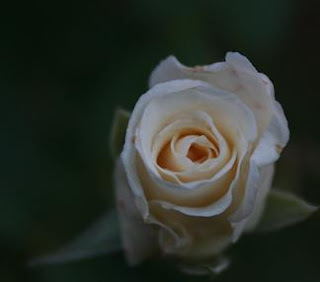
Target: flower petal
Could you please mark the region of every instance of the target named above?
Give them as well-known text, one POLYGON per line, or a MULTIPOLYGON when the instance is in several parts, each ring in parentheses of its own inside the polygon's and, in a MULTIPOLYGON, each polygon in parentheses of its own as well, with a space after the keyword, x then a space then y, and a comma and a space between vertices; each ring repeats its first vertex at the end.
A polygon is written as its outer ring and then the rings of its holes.
POLYGON ((232 65, 237 68, 240 68, 247 71, 252 71, 250 72, 256 73, 257 71, 250 61, 244 56, 237 52, 227 52, 225 60, 228 64, 232 65))
POLYGON ((177 244, 172 244, 172 236, 168 233, 162 233, 161 244, 162 249, 168 254, 175 254, 182 258, 197 260, 215 256, 219 254, 230 244, 232 231, 230 224, 226 218, 216 217, 200 217, 194 220, 194 218, 173 210, 163 209, 158 203, 151 203, 152 211, 159 221, 176 232, 180 239, 180 244, 178 248, 176 248, 177 244))
POLYGON ((272 183, 274 171, 274 165, 272 164, 260 168, 260 176, 261 178, 253 210, 248 218, 246 225, 246 229, 247 231, 251 231, 255 229, 260 220, 265 208, 266 200, 267 196, 270 191, 272 183))
POLYGON ((283 110, 281 106, 278 102, 274 101, 274 105, 273 106, 274 110, 274 114, 271 121, 266 130, 263 134, 259 143, 254 153, 252 158, 253 158, 257 165, 261 166, 273 163, 278 159, 282 150, 286 145, 289 139, 289 134, 288 123, 284 114, 283 110))
POLYGON ((198 207, 200 208, 194 207, 194 208, 179 206, 173 204, 169 202, 156 200, 152 202, 161 205, 162 208, 167 209, 171 209, 182 213, 186 215, 197 217, 210 217, 218 215, 223 213, 229 206, 232 200, 232 196, 231 193, 227 193, 227 194, 211 204, 204 207, 198 207))
POLYGON ((171 80, 191 78, 188 71, 186 67, 179 62, 174 56, 169 56, 169 57, 159 63, 158 65, 153 71, 150 76, 149 81, 149 86, 150 88, 159 83, 166 82, 171 80))
POLYGON ((259 170, 255 163, 247 158, 247 163, 243 163, 242 169, 239 173, 240 177, 242 181, 238 181, 240 186, 233 190, 236 192, 234 196, 235 200, 234 205, 236 208, 234 212, 230 215, 228 219, 231 224, 233 228, 233 236, 232 241, 236 242, 244 230, 247 223, 248 219, 254 208, 256 201, 258 193, 260 176, 259 170), (244 179, 244 184, 242 183, 244 179))
POLYGON ((213 278, 217 275, 218 275, 224 271, 229 267, 230 263, 231 262, 229 258, 223 257, 221 256, 215 259, 212 259, 206 262, 200 262, 192 264, 193 263, 185 264, 180 264, 179 269, 184 273, 191 275, 201 276, 204 275, 208 275, 208 274, 213 276, 213 278))
POLYGON ((186 67, 175 58, 171 56, 159 64, 155 69, 150 77, 149 84, 151 86, 161 82, 184 78, 201 80, 209 83, 212 85, 237 95, 241 98, 243 102, 251 108, 256 118, 258 127, 259 134, 260 136, 269 123, 272 116, 272 100, 273 100, 268 91, 265 80, 256 70, 246 57, 243 56, 238 53, 233 53, 229 52, 226 56, 226 62, 215 63, 207 66, 186 67))
POLYGON ((154 226, 145 224, 145 223, 135 204, 135 200, 126 180, 126 176, 122 167, 121 160, 118 159, 116 164, 115 177, 116 194, 118 214, 123 244, 127 261, 131 265, 137 265, 157 251, 157 240, 156 233, 154 226))

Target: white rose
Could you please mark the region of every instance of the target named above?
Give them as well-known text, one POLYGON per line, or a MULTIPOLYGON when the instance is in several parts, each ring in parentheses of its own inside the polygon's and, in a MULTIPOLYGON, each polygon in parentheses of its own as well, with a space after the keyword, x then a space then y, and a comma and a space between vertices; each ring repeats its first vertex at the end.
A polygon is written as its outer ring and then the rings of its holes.
POLYGON ((280 104, 275 100, 273 86, 269 79, 254 68, 247 58, 237 53, 227 53, 225 61, 206 66, 190 68, 181 64, 173 57, 166 58, 153 72, 150 79, 150 90, 140 97, 131 115, 126 132, 125 144, 116 168, 116 189, 120 223, 127 260, 132 264, 136 264, 157 251, 163 254, 186 260, 201 261, 217 257, 244 232, 253 229, 259 221, 273 177, 274 163, 290 137, 287 122, 280 104))

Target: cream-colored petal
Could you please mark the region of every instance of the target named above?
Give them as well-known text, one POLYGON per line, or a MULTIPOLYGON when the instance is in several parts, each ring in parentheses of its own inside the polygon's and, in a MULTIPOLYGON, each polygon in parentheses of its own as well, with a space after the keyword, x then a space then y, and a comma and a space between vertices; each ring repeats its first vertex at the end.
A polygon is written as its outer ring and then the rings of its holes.
POLYGON ((141 180, 141 184, 144 188, 146 198, 150 201, 156 200, 168 202, 175 205, 187 207, 201 207, 209 205, 216 201, 226 194, 234 175, 234 162, 236 158, 236 153, 232 159, 224 169, 211 180, 208 180, 204 183, 199 183, 195 189, 186 189, 181 187, 181 185, 177 185, 169 182, 159 181, 155 181, 153 177, 149 174, 140 158, 137 164, 139 176, 141 180))
POLYGON ((180 63, 174 56, 169 56, 169 57, 160 62, 156 68, 154 69, 149 78, 149 87, 153 87, 155 85, 159 83, 166 82, 172 80, 191 78, 188 71, 185 66, 180 63))
MULTIPOLYGON (((257 165, 266 165, 275 162, 278 158, 282 150, 286 145, 289 139, 289 133, 288 124, 282 108, 278 102, 274 100, 274 88, 272 83, 268 77, 262 73, 258 73, 263 82, 270 97, 272 102, 271 105, 271 118, 264 131, 260 141, 258 147, 255 152, 254 159, 257 165)), ((232 56, 228 53, 226 58, 226 62, 240 68, 243 67, 247 69, 248 71, 251 70, 253 75, 258 75, 255 69, 248 60, 248 59, 241 55, 237 53, 232 53, 232 56), (244 62, 244 64, 238 62, 240 61, 244 62)))
POLYGON ((125 255, 129 265, 136 265, 148 258, 158 251, 159 247, 157 244, 157 234, 154 226, 145 224, 144 220, 139 212, 135 203, 135 198, 130 189, 126 180, 126 176, 123 169, 120 158, 116 161, 115 174, 115 183, 118 215, 122 239, 125 255))
POLYGON ((269 94, 269 89, 266 85, 266 80, 263 76, 259 74, 247 58, 237 53, 227 53, 226 58, 226 62, 215 63, 207 66, 193 68, 184 66, 175 58, 171 56, 158 65, 153 72, 150 78, 150 86, 157 84, 157 83, 177 79, 185 78, 201 80, 209 83, 217 87, 228 91, 237 95, 252 109, 257 120, 259 135, 261 135, 266 127, 269 123, 272 116, 272 98, 269 94))
POLYGON ((214 217, 200 217, 194 220, 194 218, 172 210, 163 209, 160 205, 153 203, 151 205, 153 214, 164 224, 174 230, 179 237, 181 243, 177 249, 177 244, 172 244, 175 240, 172 241, 172 235, 166 232, 160 232, 161 236, 160 245, 163 251, 168 254, 173 254, 181 258, 197 260, 211 258, 219 254, 230 244, 231 240, 232 229, 229 222, 226 219, 214 217))
POLYGON ((266 202, 266 199, 271 188, 273 178, 274 170, 274 164, 272 164, 260 168, 260 181, 258 190, 253 210, 252 211, 248 218, 246 225, 246 231, 252 231, 258 224, 260 220, 264 210, 266 202))
POLYGON ((263 134, 257 147, 253 155, 253 158, 257 165, 261 166, 270 164, 276 161, 279 157, 282 150, 286 145, 289 139, 289 132, 288 123, 284 114, 283 110, 281 106, 278 102, 274 101, 274 114, 269 125, 266 130, 263 134))
POLYGON ((190 275, 202 276, 203 275, 207 276, 208 275, 217 275, 221 273, 226 270, 229 266, 231 262, 229 258, 221 256, 220 256, 216 258, 210 258, 209 260, 205 261, 194 261, 190 263, 186 263, 182 264, 179 265, 179 269, 184 273, 190 275))
POLYGON ((232 195, 231 193, 227 193, 227 194, 211 204, 204 207, 198 207, 200 208, 194 207, 194 208, 179 206, 173 204, 165 201, 156 201, 158 200, 153 201, 153 203, 158 204, 165 209, 170 209, 183 213, 183 214, 195 217, 210 217, 218 215, 223 213, 229 206, 232 200, 232 195))
POLYGON ((226 62, 227 63, 237 68, 254 73, 257 73, 257 71, 250 61, 244 56, 237 52, 227 52, 225 60, 226 62))
POLYGON ((265 74, 261 73, 259 73, 260 76, 262 80, 266 86, 268 94, 274 99, 275 99, 274 87, 272 82, 271 81, 265 74))
POLYGON ((244 168, 250 170, 245 172, 243 171, 239 173, 243 174, 248 176, 247 177, 245 184, 243 187, 243 196, 237 198, 242 200, 241 201, 235 211, 235 212, 230 215, 228 219, 233 229, 233 234, 232 241, 234 242, 238 240, 244 229, 248 221, 249 216, 253 212, 254 208, 256 202, 259 189, 260 180, 260 176, 259 169, 253 161, 250 161, 248 168, 244 168))

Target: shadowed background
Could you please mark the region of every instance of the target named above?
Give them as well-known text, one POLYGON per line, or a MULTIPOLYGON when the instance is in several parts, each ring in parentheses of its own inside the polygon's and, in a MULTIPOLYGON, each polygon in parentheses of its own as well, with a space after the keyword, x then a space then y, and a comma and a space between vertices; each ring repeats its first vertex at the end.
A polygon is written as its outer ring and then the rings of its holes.
MULTIPOLYGON (((56 266, 44 266, 32 269, 25 267, 25 261, 34 256, 52 251, 72 238, 113 205, 112 170, 113 166, 108 146, 110 125, 115 108, 119 105, 130 111, 139 96, 147 90, 148 76, 157 63, 172 53, 187 65, 201 65, 223 60, 226 51, 238 51, 248 57, 259 70, 267 74, 274 83, 277 98, 283 106, 290 124, 291 140, 278 165, 275 187, 293 191, 312 203, 320 205, 320 146, 319 107, 320 24, 317 1, 272 0, 214 1, 172 1, 127 0, 110 2, 105 0, 79 1, 48 1, 36 2, 11 2, 0 9, 0 75, 1 139, 0 238, 0 282, 23 281, 58 282, 83 281, 207 281, 209 278, 195 278, 182 275, 173 267, 165 263, 148 262, 137 268, 129 268, 120 254, 56 266)), ((316 214, 306 222, 279 232, 265 235, 249 235, 242 238, 233 250, 233 263, 230 269, 215 281, 238 281, 319 281, 320 275, 319 215, 316 214)))

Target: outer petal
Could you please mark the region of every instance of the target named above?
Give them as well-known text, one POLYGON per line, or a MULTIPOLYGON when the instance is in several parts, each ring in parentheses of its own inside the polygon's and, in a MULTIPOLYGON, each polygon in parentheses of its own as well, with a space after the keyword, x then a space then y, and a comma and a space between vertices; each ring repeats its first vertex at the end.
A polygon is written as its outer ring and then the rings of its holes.
POLYGON ((212 259, 206 262, 200 262, 197 264, 191 264, 193 263, 187 264, 181 264, 179 268, 183 272, 187 274, 200 276, 202 275, 206 275, 210 274, 214 277, 224 271, 228 268, 231 262, 230 258, 225 257, 221 256, 214 259, 212 259))
POLYGON ((273 176, 274 172, 274 165, 272 164, 273 165, 268 165, 261 168, 260 169, 260 173, 261 179, 254 207, 249 217, 246 225, 246 229, 247 231, 251 231, 256 227, 260 220, 262 216, 265 206, 267 197, 272 185, 273 176))
POLYGON ((130 265, 136 265, 157 251, 158 247, 155 226, 145 224, 135 204, 135 200, 126 180, 126 176, 122 167, 121 160, 118 159, 116 164, 115 177, 116 194, 118 214, 123 244, 126 257, 127 260, 130 265))
POLYGON ((255 68, 248 59, 244 56, 237 52, 228 52, 226 55, 226 59, 225 57, 226 62, 235 67, 243 70, 244 71, 252 72, 253 73, 257 73, 257 71, 255 68))
POLYGON ((161 232, 160 243, 162 249, 165 253, 179 256, 181 258, 196 260, 200 260, 212 257, 218 255, 230 245, 232 236, 232 229, 227 219, 222 217, 200 217, 194 218, 172 210, 164 210, 161 206, 152 203, 151 206, 153 214, 164 224, 174 229, 184 244, 180 244, 179 248, 172 244, 172 236, 166 232, 161 232))
POLYGON ((197 66, 193 68, 187 67, 178 62, 174 57, 170 57, 159 64, 159 65, 153 72, 150 78, 150 86, 160 82, 177 79, 185 78, 201 80, 207 82, 216 87, 226 90, 239 96, 245 104, 247 104, 253 111, 257 121, 259 133, 260 136, 269 123, 272 116, 272 98, 269 94, 265 82, 246 57, 243 56, 238 53, 229 52, 226 56, 226 62, 215 63, 210 65, 201 67, 197 66))
POLYGON ((245 191, 244 196, 239 206, 235 211, 229 218, 229 220, 234 230, 233 235, 233 242, 237 241, 241 234, 244 230, 250 231, 255 228, 261 217, 265 205, 265 201, 268 193, 271 187, 273 176, 274 167, 271 165, 265 166, 261 168, 257 167, 255 163, 251 159, 250 163, 248 177, 245 186, 245 191))
POLYGON ((282 108, 280 104, 276 101, 274 101, 273 108, 274 110, 274 114, 269 125, 266 130, 263 134, 257 147, 253 155, 253 160, 260 166, 267 165, 272 163, 276 161, 279 157, 282 150, 286 145, 289 139, 289 132, 288 123, 285 116, 282 108))
POLYGON ((233 228, 232 241, 236 242, 242 233, 248 217, 252 211, 256 200, 259 176, 258 168, 250 163, 250 151, 243 157, 243 161, 241 163, 241 167, 238 169, 237 176, 233 184, 232 190, 233 190, 233 200, 232 204, 229 209, 229 215, 228 220, 233 228))
POLYGON ((169 57, 159 63, 159 64, 153 71, 150 76, 149 81, 149 87, 153 87, 155 85, 159 83, 166 82, 172 80, 181 79, 185 79, 187 78, 192 79, 189 69, 178 61, 174 56, 169 56, 169 57))

